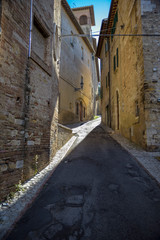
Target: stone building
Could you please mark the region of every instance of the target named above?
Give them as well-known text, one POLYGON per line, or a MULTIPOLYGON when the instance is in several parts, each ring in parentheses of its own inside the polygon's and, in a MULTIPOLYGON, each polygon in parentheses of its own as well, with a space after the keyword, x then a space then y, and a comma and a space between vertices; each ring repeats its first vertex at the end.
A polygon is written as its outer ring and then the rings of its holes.
POLYGON ((159 23, 160 19, 160 2, 157 0, 132 0, 128 1, 122 0, 118 1, 112 0, 108 20, 103 20, 102 24, 101 33, 106 34, 106 36, 100 36, 97 52, 97 56, 101 59, 102 87, 102 119, 104 123, 127 138, 149 150, 160 150, 160 62, 159 53, 160 51, 159 36, 154 36, 154 34, 160 34, 160 27, 159 23), (148 34, 152 34, 149 36, 145 36, 148 34), (122 36, 115 36, 119 34, 122 36))
POLYGON ((60 44, 58 36, 61 30, 56 26, 61 24, 60 0, 44 0, 18 1, 2 0, 0 3, 0 27, 1 31, 0 46, 0 105, 0 131, 1 129, 0 139, 0 199, 3 199, 6 195, 14 190, 14 186, 21 180, 23 181, 30 178, 47 165, 54 154, 56 150, 58 127, 57 128, 58 118, 58 88, 59 66, 60 44))
POLYGON ((96 69, 96 64, 94 55, 95 51, 93 46, 93 42, 90 38, 83 36, 76 37, 75 35, 84 35, 86 32, 82 30, 82 26, 90 30, 88 32, 90 35, 91 26, 95 24, 93 7, 85 7, 88 9, 92 8, 92 12, 88 10, 89 18, 85 17, 85 22, 79 22, 77 16, 79 14, 85 16, 84 8, 82 12, 79 12, 79 9, 71 9, 66 1, 62 0, 62 9, 61 30, 62 36, 61 47, 60 70, 59 93, 59 123, 66 124, 76 122, 89 120, 93 117, 94 113, 94 108, 96 104, 94 100, 95 98, 95 87, 94 82, 97 82, 98 86, 98 73, 96 69), (88 19, 92 19, 89 22, 88 19))

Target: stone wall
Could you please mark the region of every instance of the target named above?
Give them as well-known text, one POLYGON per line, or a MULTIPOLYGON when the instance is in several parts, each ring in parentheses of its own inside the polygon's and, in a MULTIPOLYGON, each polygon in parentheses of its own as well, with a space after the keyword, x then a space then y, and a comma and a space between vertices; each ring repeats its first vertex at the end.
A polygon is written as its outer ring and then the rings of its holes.
MULTIPOLYGON (((145 135, 144 102, 144 74, 143 51, 143 45, 141 36, 125 36, 119 37, 115 36, 110 39, 111 50, 111 75, 110 79, 111 87, 111 125, 114 130, 121 133, 125 137, 138 144, 145 147, 145 135)), ((127 4, 124 5, 124 1, 119 1, 117 10, 118 14, 118 20, 116 26, 115 34, 141 34, 141 22, 140 1, 131 0, 133 1, 127 1, 127 4)))
POLYGON ((30 16, 30 1, 16 1, 2 0, 2 7, 1 30, 2 28, 0 47, 0 56, 1 60, 0 67, 1 74, 0 79, 0 126, 1 130, 0 143, 0 184, 1 200, 9 193, 14 190, 15 186, 20 180, 24 181, 30 178, 47 165, 57 149, 57 143, 58 129, 57 125, 58 119, 58 76, 59 72, 57 60, 53 60, 54 22, 60 25, 60 15, 53 15, 54 4, 57 4, 60 13, 60 4, 58 0, 41 1, 35 0, 33 4, 33 25, 31 51, 31 55, 28 59, 30 16), (38 36, 40 41, 35 43, 38 36), (42 53, 40 49, 44 49, 42 53))
MULTIPOLYGON (((158 37, 152 36, 150 37, 143 37, 143 44, 144 66, 144 70, 145 78, 144 82, 145 92, 145 112, 146 132, 145 136, 148 149, 153 150, 160 150, 160 38, 158 37)), ((160 1, 156 0, 141 0, 142 25, 142 32, 145 34, 160 34, 160 1)))
MULTIPOLYGON (((114 14, 118 16, 114 21, 115 23, 115 34, 124 34, 124 36, 116 36, 110 37, 110 83, 111 107, 111 126, 115 131, 120 133, 127 138, 148 150, 158 150, 160 147, 160 129, 159 127, 160 117, 160 61, 159 54, 160 50, 159 37, 153 36, 133 36, 140 34, 160 34, 160 27, 159 23, 160 19, 160 2, 157 0, 132 0, 130 1, 119 1, 117 9, 114 14)), ((103 122, 106 122, 106 116, 105 105, 107 102, 108 93, 104 90, 106 80, 105 73, 106 70, 102 70, 102 77, 103 96, 102 103, 102 118, 103 122)), ((107 62, 109 59, 108 55, 104 56, 104 45, 101 51, 101 57, 103 60, 103 68, 108 67, 107 62)))
POLYGON ((67 143, 72 136, 73 136, 72 129, 65 127, 64 125, 58 124, 58 139, 57 148, 59 149, 67 143))

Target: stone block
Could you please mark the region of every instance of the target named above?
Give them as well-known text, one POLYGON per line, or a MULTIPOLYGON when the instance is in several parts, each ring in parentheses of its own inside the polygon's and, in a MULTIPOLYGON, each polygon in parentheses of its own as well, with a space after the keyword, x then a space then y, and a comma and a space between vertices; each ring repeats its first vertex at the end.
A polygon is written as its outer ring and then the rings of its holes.
POLYGON ((15 119, 15 124, 20 125, 24 125, 24 120, 20 119, 15 119))
POLYGON ((23 160, 18 160, 16 163, 16 167, 17 169, 22 168, 23 168, 24 162, 23 160))
POLYGON ((16 163, 12 162, 9 162, 8 167, 10 167, 8 168, 12 170, 16 168, 16 163))
POLYGON ((0 171, 2 172, 7 171, 8 167, 8 165, 7 164, 4 164, 0 165, 0 171))
POLYGON ((35 143, 35 141, 27 141, 27 145, 29 146, 33 146, 35 143))

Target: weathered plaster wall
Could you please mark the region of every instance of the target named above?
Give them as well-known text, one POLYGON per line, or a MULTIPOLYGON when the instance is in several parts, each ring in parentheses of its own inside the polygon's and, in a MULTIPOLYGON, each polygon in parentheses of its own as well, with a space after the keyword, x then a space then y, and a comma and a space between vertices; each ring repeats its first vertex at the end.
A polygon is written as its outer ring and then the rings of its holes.
MULTIPOLYGON (((72 37, 63 37, 62 40, 61 56, 60 61, 60 81, 59 85, 60 97, 59 122, 65 124, 79 121, 79 115, 76 115, 76 101, 82 101, 85 108, 85 117, 82 118, 85 120, 93 118, 93 109, 92 86, 92 63, 91 65, 92 58, 90 51, 85 43, 82 38, 72 37), (80 88, 81 76, 83 76, 84 85, 83 90, 75 91, 75 88, 80 88), (83 49, 83 60, 82 57, 82 47, 83 49)), ((62 7, 62 35, 71 34, 71 30, 74 34, 78 34, 78 32, 74 25, 67 14, 62 7)))

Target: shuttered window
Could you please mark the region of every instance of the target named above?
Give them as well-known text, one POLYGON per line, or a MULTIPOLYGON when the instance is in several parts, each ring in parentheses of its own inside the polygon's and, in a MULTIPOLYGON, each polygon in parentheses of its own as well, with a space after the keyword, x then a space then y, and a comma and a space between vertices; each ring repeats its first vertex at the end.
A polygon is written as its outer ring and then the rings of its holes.
POLYGON ((116 57, 115 55, 113 60, 114 62, 113 61, 114 68, 114 72, 116 69, 116 57))
POLYGON ((116 54, 116 58, 117 66, 118 68, 119 62, 118 49, 117 47, 116 54))

